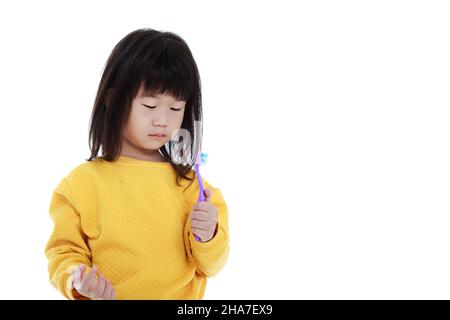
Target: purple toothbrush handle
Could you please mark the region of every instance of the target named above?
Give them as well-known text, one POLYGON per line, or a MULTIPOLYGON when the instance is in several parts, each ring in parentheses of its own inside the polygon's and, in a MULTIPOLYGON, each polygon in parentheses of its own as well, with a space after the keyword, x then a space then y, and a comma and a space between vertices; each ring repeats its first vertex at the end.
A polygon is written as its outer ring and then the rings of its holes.
MULTIPOLYGON (((197 202, 203 202, 205 201, 203 184, 202 181, 199 169, 199 165, 197 164, 195 165, 197 174, 198 181, 200 188, 199 196, 198 197, 197 202)), ((200 237, 194 234, 195 236, 196 241, 201 242, 201 241, 200 237)))
POLYGON ((198 181, 200 189, 199 195, 197 201, 198 202, 204 202, 205 200, 204 193, 204 189, 203 185, 202 180, 198 166, 198 164, 196 164, 196 168, 198 181))

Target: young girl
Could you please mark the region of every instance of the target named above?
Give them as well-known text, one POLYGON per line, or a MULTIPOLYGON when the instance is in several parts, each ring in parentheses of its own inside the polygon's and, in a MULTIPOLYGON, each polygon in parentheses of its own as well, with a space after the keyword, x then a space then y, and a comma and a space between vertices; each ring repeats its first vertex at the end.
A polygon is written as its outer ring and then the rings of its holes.
POLYGON ((193 57, 185 41, 175 34, 147 29, 141 29, 130 33, 116 45, 107 61, 99 86, 91 118, 89 135, 91 156, 62 179, 53 192, 49 211, 54 224, 54 229, 45 249, 49 264, 50 283, 68 299, 203 299, 207 278, 217 274, 227 262, 229 250, 228 211, 222 192, 203 179, 205 201, 197 202, 200 188, 193 168, 198 150, 191 151, 194 144, 201 145, 201 132, 194 131, 194 125, 202 122, 200 77, 193 57), (184 132, 181 138, 177 133, 184 132))

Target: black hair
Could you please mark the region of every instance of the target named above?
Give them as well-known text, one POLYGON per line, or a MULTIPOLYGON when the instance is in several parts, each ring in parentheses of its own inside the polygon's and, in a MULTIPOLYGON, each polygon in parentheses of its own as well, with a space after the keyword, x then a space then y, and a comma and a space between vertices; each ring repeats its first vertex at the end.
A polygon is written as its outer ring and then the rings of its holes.
MULTIPOLYGON (((91 155, 87 161, 97 158, 101 147, 102 153, 100 158, 109 161, 114 161, 121 151, 121 144, 122 130, 128 119, 131 109, 132 102, 142 84, 145 92, 155 95, 162 94, 169 94, 178 100, 187 101, 181 128, 188 130, 191 136, 191 150, 197 150, 201 148, 202 126, 201 88, 200 77, 196 63, 187 44, 181 37, 174 33, 158 31, 148 28, 133 31, 120 40, 113 49, 104 68, 92 111, 89 128, 89 147, 91 151, 91 155), (198 133, 194 129, 194 121, 199 121, 200 127, 198 133)), ((184 178, 192 181, 187 174, 195 163, 195 156, 190 158, 187 164, 175 164, 163 145, 159 150, 164 159, 170 162, 177 175, 177 185, 184 178)))

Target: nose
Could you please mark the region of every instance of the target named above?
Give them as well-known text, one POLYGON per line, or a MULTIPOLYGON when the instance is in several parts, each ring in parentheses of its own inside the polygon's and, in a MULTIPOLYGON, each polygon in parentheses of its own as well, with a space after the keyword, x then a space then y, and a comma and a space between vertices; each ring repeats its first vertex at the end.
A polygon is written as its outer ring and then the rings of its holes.
POLYGON ((168 113, 163 110, 159 110, 161 111, 155 113, 155 117, 153 119, 152 124, 155 126, 167 127, 167 118, 168 118, 167 114, 168 113))

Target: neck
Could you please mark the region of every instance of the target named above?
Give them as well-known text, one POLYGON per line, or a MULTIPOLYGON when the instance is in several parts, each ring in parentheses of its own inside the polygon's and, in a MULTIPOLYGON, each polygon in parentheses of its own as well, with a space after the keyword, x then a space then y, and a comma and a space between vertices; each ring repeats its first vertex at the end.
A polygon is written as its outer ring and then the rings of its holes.
POLYGON ((125 139, 123 139, 120 155, 120 156, 124 156, 140 160, 155 162, 167 162, 157 149, 156 150, 152 150, 140 148, 134 145, 125 139))

